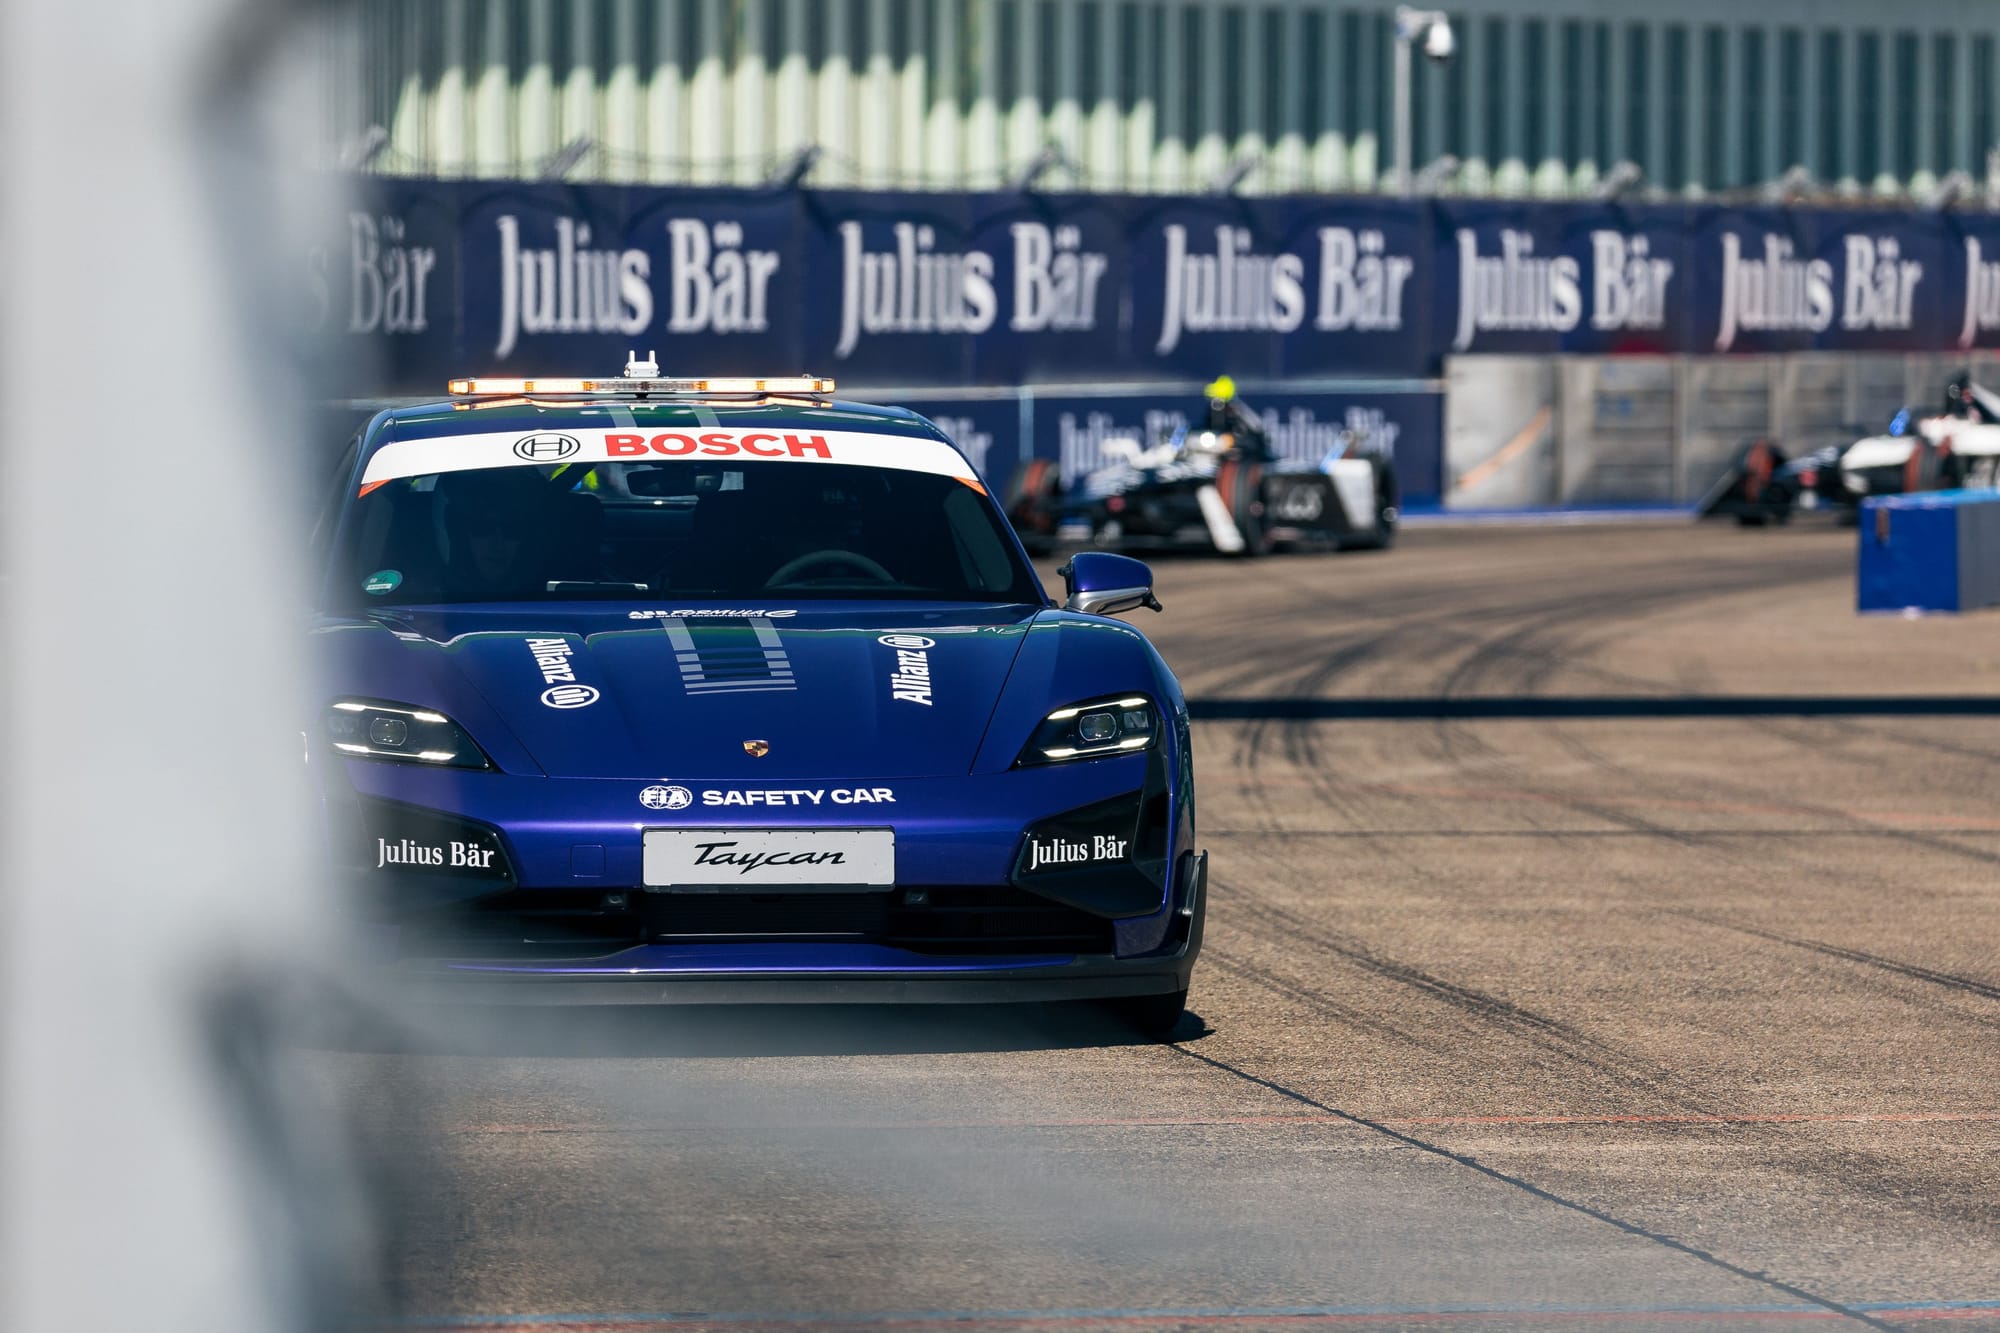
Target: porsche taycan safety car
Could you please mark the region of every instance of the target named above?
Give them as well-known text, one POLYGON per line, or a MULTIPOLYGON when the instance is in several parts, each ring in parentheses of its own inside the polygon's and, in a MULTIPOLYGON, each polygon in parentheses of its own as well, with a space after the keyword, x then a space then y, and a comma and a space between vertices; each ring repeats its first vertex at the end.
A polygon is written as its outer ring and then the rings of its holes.
POLYGON ((1035 459, 1019 468, 1009 492, 1009 516, 1025 540, 1042 547, 1085 546, 1131 549, 1209 549, 1223 554, 1257 556, 1284 544, 1384 549, 1393 543, 1400 516, 1393 465, 1386 456, 1355 452, 1348 441, 1314 461, 1277 457, 1261 432, 1181 429, 1147 450, 1134 441, 1108 440, 1103 449, 1107 462, 1064 491, 1052 463, 1035 459))
POLYGON ((449 996, 625 1002, 1115 999, 1139 1025, 1162 1031, 1179 1017, 1202 936, 1207 861, 1196 845, 1187 713, 1176 680, 1144 635, 1111 615, 1156 603, 1144 564, 1090 552, 1066 566, 1067 601, 1052 604, 976 471, 939 430, 910 411, 834 401, 825 380, 665 380, 640 361, 622 379, 454 381, 451 401, 382 412, 349 447, 314 535, 322 576, 312 642, 320 680, 306 729, 331 859, 402 979, 449 996))

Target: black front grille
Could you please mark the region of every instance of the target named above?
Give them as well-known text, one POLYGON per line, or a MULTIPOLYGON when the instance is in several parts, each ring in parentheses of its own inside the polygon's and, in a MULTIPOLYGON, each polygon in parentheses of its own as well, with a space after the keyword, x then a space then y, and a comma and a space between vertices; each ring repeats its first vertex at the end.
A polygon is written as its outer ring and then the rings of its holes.
POLYGON ((871 942, 935 955, 1110 954, 1114 948, 1112 922, 1012 887, 953 887, 863 893, 675 894, 625 890, 622 904, 606 904, 606 895, 535 889, 495 894, 453 910, 433 909, 403 922, 406 951, 420 955, 515 959, 600 957, 642 943, 809 942, 871 942))
POLYGON ((650 939, 691 941, 749 939, 878 939, 886 934, 890 915, 888 893, 726 894, 659 894, 638 894, 644 929, 650 939))
POLYGON ((1109 953, 1112 947, 1111 922, 1011 887, 939 887, 881 893, 712 894, 640 894, 648 936, 657 940, 859 940, 932 953, 963 954, 1016 952, 1109 953))

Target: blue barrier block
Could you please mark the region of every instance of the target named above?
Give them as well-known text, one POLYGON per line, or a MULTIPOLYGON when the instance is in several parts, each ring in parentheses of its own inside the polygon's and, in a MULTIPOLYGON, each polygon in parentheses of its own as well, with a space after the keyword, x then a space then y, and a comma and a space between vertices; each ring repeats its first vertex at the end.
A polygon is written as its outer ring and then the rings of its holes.
POLYGON ((1861 612, 1911 609, 1956 612, 2000 604, 2000 491, 1983 489, 1946 491, 1870 498, 1863 502, 1860 516, 1856 603, 1861 612))

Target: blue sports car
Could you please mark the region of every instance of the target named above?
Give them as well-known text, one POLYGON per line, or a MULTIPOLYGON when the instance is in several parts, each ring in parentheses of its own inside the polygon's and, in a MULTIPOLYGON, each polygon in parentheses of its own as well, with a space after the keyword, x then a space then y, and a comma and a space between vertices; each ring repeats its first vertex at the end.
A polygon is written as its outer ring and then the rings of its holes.
POLYGON ((379 413, 346 450, 316 529, 318 692, 306 731, 331 861, 350 890, 347 900, 394 952, 393 972, 432 995, 566 1002, 1114 1000, 1141 1028, 1163 1032, 1179 1019, 1202 936, 1207 862, 1196 849, 1188 714, 1176 680, 1144 635, 1109 615, 1156 603, 1143 563, 1087 552, 1066 566, 1067 602, 1053 605, 976 470, 934 425, 907 410, 836 402, 827 380, 669 380, 637 360, 620 379, 454 381, 450 401, 379 413))

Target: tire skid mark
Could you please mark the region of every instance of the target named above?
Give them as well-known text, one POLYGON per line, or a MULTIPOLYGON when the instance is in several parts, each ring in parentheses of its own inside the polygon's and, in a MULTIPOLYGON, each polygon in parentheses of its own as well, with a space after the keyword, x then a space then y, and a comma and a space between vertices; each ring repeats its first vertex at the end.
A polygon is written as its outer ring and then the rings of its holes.
MULTIPOLYGON (((1493 653, 1475 654, 1446 682, 1445 695, 1472 685, 1489 686, 1489 675, 1500 674, 1502 683, 1517 692, 1537 688, 1559 664, 1648 689, 1661 689, 1659 683, 1626 674, 1585 667, 1566 656, 1565 650, 1592 625, 1597 645, 1614 638, 1616 624, 1654 614, 1679 602, 1704 599, 1715 589, 1701 588, 1633 598, 1623 592, 1567 603, 1568 609, 1533 621, 1508 637, 1517 647, 1512 661, 1493 653), (1538 634, 1548 641, 1531 652, 1517 646, 1538 634)), ((1600 770, 1636 782, 1642 790, 1661 790, 1660 778, 1615 760, 1586 743, 1572 726, 1552 724, 1545 733, 1575 757, 1600 770)), ((1778 719, 1747 719, 1749 726, 1790 744, 1811 747, 1817 757, 1828 753, 1825 737, 1830 725, 1808 726, 1805 739, 1778 719)), ((1910 844, 2000 866, 2000 854, 1961 846, 1936 835, 1898 830, 1894 835, 1910 844)), ((1579 811, 1692 846, 1692 842, 1663 825, 1629 815, 1614 815, 1582 798, 1571 798, 1579 811)), ((1854 814, 1828 807, 1804 806, 1803 811, 1852 822, 1854 814)), ((1463 735, 1470 727, 1441 720, 1439 731, 1463 735)), ((1841 756, 1845 762, 1869 762, 1857 756, 1841 756)), ((1918 738, 1900 737, 1905 744, 1922 745, 1918 738)), ((1737 784, 1723 784, 1725 789, 1748 790, 1737 784)))
POLYGON ((1359 940, 1337 936, 1303 917, 1237 886, 1221 886, 1231 915, 1277 927, 1286 936, 1330 953, 1366 972, 1418 992, 1465 1017, 1496 1028, 1628 1091, 1639 1091, 1686 1110, 1712 1114, 1718 1108, 1678 1079, 1641 1067, 1638 1056, 1493 994, 1456 983, 1414 966, 1384 957, 1359 940))
MULTIPOLYGON (((1512 631, 1487 641, 1456 666, 1438 690, 1440 697, 1463 697, 1491 691, 1496 684, 1511 693, 1534 692, 1559 670, 1656 692, 1667 689, 1662 683, 1607 670, 1578 660, 1568 648, 1590 626, 1596 626, 1599 644, 1615 636, 1616 628, 1687 604, 1698 604, 1720 594, 1761 591, 1788 580, 1785 574, 1745 580, 1737 569, 1725 588, 1711 583, 1662 583, 1653 569, 1641 569, 1639 586, 1622 583, 1590 596, 1571 595, 1539 604, 1512 631)), ((1468 722, 1439 719, 1432 728, 1447 759, 1458 760, 1468 754, 1493 751, 1481 730, 1468 722)), ((1671 831, 1628 815, 1612 816, 1576 797, 1576 809, 1614 823, 1671 837, 1671 831)), ((1523 785, 1546 791, 1523 774, 1523 785)))
POLYGON ((1354 1029, 1432 1054, 1444 1053, 1438 1043, 1427 1041, 1361 1009, 1342 1004, 1328 996, 1288 981, 1272 970, 1209 944, 1204 945, 1202 961, 1253 985, 1310 1007, 1354 1029))
MULTIPOLYGON (((1332 818, 1352 818, 1358 822, 1366 803, 1356 788, 1330 774, 1318 750, 1319 729, 1296 721, 1287 721, 1280 726, 1279 739, 1282 754, 1308 781, 1332 818)), ((1304 694, 1315 694, 1333 679, 1351 668, 1356 660, 1330 660, 1299 683, 1304 694)), ((1419 867, 1415 859, 1405 846, 1394 842, 1377 845, 1376 850, 1387 859, 1398 861, 1413 870, 1419 867)), ((1369 656, 1380 656, 1408 633, 1410 627, 1392 628, 1370 642, 1374 650, 1369 656)))
POLYGON ((1867 1327, 1893 1332, 1896 1326, 1864 1310, 1761 1271, 1750 1269, 1676 1237, 1538 1185, 1527 1179, 1425 1138, 1320 1101, 1289 1086, 1176 1043, 1164 1043, 1184 1057, 1308 1107, 1348 1121, 1396 1143, 1452 1163, 1549 1204, 1612 1227, 1624 1233, 1682 1255, 1746 1281, 1812 1305, 1867 1327))
POLYGON ((1984 999, 2000 1001, 2000 985, 1978 979, 1940 971, 1875 954, 1819 941, 1791 936, 1685 909, 1665 909, 1669 914, 1715 927, 1858 964, 1984 999))

